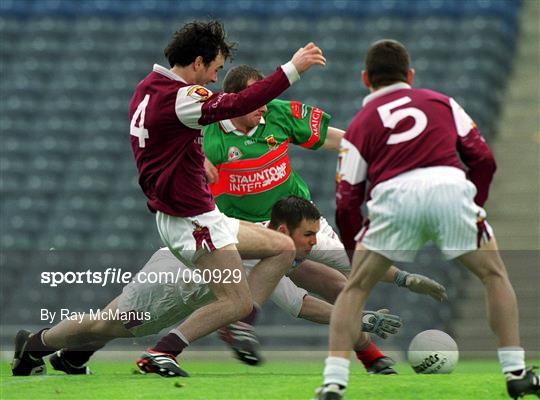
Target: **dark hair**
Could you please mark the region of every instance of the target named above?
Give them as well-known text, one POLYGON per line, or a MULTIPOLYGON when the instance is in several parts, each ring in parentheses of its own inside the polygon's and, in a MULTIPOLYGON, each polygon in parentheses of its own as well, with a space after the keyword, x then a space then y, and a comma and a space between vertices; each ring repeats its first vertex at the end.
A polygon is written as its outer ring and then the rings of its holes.
POLYGON ((223 91, 227 93, 237 93, 246 88, 249 80, 252 79, 256 81, 261 80, 264 78, 263 74, 259 71, 251 66, 245 65, 239 65, 229 70, 226 75, 223 82, 223 91))
POLYGON ((383 39, 373 43, 366 54, 365 63, 365 68, 371 86, 376 89, 382 86, 387 86, 397 82, 407 82, 407 75, 410 63, 410 57, 404 45, 397 41, 389 39, 383 39))
POLYGON ((285 224, 290 232, 293 232, 300 225, 303 220, 319 220, 321 216, 319 210, 308 200, 295 196, 290 196, 277 201, 272 208, 271 219, 269 225, 269 229, 276 229, 281 224, 285 224))
POLYGON ((171 67, 177 65, 186 66, 194 62, 197 57, 201 56, 205 65, 209 65, 217 56, 220 51, 225 59, 232 57, 232 53, 235 49, 235 43, 226 41, 227 38, 222 23, 216 20, 207 22, 195 21, 186 24, 179 30, 174 33, 169 43, 165 49, 164 53, 168 60, 171 67))

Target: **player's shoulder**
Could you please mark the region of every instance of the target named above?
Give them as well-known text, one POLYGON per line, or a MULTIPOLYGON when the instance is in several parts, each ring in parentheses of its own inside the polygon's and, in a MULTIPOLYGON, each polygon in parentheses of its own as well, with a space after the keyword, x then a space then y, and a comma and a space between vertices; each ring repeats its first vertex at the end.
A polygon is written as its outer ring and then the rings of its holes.
POLYGON ((267 103, 267 109, 268 109, 267 113, 274 112, 278 112, 282 113, 290 109, 290 101, 279 99, 274 99, 267 103))
POLYGON ((428 99, 437 100, 447 102, 449 102, 449 96, 446 95, 442 93, 431 89, 425 88, 411 88, 410 90, 417 96, 428 99))

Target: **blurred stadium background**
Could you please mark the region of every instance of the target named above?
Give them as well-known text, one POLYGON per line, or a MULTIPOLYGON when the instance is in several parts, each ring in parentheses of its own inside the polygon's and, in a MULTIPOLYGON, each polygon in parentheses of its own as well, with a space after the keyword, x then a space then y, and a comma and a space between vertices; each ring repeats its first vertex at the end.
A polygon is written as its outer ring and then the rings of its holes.
MULTIPOLYGON (((103 305, 120 291, 121 286, 72 285, 50 288, 39 283, 40 271, 102 269, 115 267, 136 272, 161 243, 140 189, 128 139, 128 103, 135 85, 149 72, 154 62, 167 65, 162 51, 173 31, 190 19, 217 17, 223 21, 231 39, 240 44, 235 60, 224 68, 247 62, 268 73, 289 59, 295 48, 314 40, 324 51, 328 61, 327 68, 313 70, 282 97, 317 105, 333 115, 333 126, 346 128, 367 93, 360 83, 363 54, 371 42, 382 37, 399 39, 409 48, 417 74, 415 86, 436 89, 454 97, 475 120, 496 153, 499 169, 487 208, 521 303, 522 334, 525 347, 540 354, 539 185, 540 102, 539 97, 539 0, 366 0, 362 1, 152 0, 0 0, 0 51, 1 73, 0 120, 1 133, 0 190, 1 205, 0 310, 0 342, 3 350, 11 350, 11 339, 17 328, 40 326, 39 308, 84 310, 103 305)), ((433 249, 426 249, 408 269, 430 275, 446 285, 451 299, 443 305, 382 283, 368 304, 372 308, 384 306, 401 315, 406 323, 400 336, 381 344, 385 350, 404 350, 413 335, 424 329, 442 329, 455 336, 466 357, 494 355, 494 344, 485 319, 482 286, 470 275, 440 260, 433 249)), ((258 328, 266 349, 325 349, 327 327, 289 318, 271 304, 266 306, 258 328)), ((292 149, 292 162, 311 186, 314 201, 333 224, 335 154, 292 149)), ((200 351, 222 345, 211 336, 193 346, 200 351)), ((113 345, 134 347, 128 339, 113 345)))

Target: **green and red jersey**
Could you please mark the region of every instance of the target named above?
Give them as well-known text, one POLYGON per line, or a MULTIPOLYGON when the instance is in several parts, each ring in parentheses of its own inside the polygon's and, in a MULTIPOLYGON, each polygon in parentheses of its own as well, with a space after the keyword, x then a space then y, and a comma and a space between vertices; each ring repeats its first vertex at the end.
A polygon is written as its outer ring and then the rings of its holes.
POLYGON ((273 203, 292 194, 309 200, 311 196, 307 185, 291 167, 288 154, 288 145, 292 143, 315 151, 325 142, 330 116, 320 109, 293 101, 273 100, 267 105, 268 109, 259 125, 246 134, 238 131, 229 119, 204 127, 203 147, 206 157, 215 165, 219 172, 218 183, 209 185, 219 210, 228 216, 248 221, 257 222, 269 220, 273 203))

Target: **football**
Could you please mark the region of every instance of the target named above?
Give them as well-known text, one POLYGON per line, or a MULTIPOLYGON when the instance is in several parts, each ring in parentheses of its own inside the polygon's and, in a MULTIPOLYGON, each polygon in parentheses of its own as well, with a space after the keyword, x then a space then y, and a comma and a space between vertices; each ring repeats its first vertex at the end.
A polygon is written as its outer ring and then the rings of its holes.
POLYGON ((410 364, 414 371, 419 374, 447 374, 452 372, 455 368, 457 364, 459 356, 458 346, 451 336, 444 332, 439 330, 426 330, 416 335, 412 340, 409 346, 407 357, 410 364))

